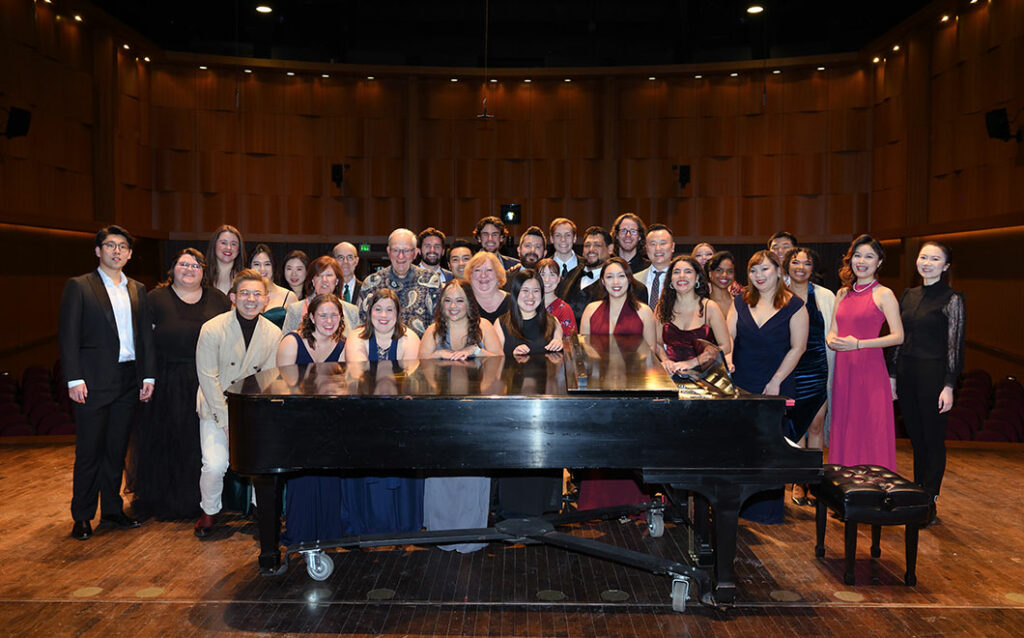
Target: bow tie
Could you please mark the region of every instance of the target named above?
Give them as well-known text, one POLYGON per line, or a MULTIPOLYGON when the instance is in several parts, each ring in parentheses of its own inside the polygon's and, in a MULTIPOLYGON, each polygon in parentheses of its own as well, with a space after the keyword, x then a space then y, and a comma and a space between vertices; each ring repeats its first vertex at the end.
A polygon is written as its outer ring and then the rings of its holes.
POLYGON ((585 269, 582 274, 583 277, 596 279, 597 275, 597 271, 590 271, 585 269))

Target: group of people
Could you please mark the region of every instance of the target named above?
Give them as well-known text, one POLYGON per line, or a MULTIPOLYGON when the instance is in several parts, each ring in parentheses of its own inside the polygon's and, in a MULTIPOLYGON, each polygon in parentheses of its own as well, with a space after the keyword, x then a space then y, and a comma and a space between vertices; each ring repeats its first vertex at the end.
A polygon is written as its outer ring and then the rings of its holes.
MULTIPOLYGON (((393 230, 386 245, 389 265, 358 280, 359 252, 343 240, 328 254, 311 260, 301 250, 288 253, 278 269, 271 248, 260 243, 247 257, 241 231, 225 224, 212 234, 206 254, 189 247, 176 254, 165 282, 149 292, 122 273, 135 241, 126 229, 109 225, 96 235, 97 270, 68 281, 61 303, 60 352, 78 425, 72 508, 73 538, 88 539, 98 500, 102 521, 123 528, 138 527, 140 518, 196 519, 195 535, 209 537, 222 506, 223 481, 228 465, 228 415, 224 391, 231 383, 267 368, 306 363, 397 361, 422 358, 522 357, 561 350, 564 337, 574 335, 641 335, 670 375, 696 367, 700 339, 714 343, 724 352, 736 385, 749 392, 794 398, 788 421, 788 438, 817 448, 825 442, 825 415, 830 416, 829 461, 845 465, 872 463, 895 469, 893 401, 895 387, 914 448, 914 478, 937 497, 944 467, 944 420, 963 361, 964 298, 945 281, 953 258, 947 246, 926 241, 916 261, 923 282, 899 299, 876 278, 885 256, 881 244, 866 234, 855 239, 844 256, 837 295, 818 284, 819 256, 786 231, 775 234, 746 264, 747 286, 737 283, 734 255, 700 242, 687 254, 677 254, 672 230, 625 212, 607 229, 594 225, 584 230, 578 255, 576 224, 565 217, 552 220, 547 233, 532 225, 518 239, 517 259, 500 253, 508 232, 499 217, 483 217, 473 231, 477 243, 448 239, 438 228, 393 230), (128 486, 134 497, 132 518, 125 513, 120 495, 121 475, 134 422, 128 486), (883 348, 894 352, 887 369, 883 348)), ((560 505, 561 474, 501 478, 493 491, 488 477, 353 477, 310 475, 288 482, 286 538, 290 543, 360 533, 485 526, 490 509, 502 515, 536 515, 560 505)), ((594 473, 580 482, 580 508, 624 503, 647 499, 633 479, 594 473)), ((744 513, 753 520, 777 522, 783 514, 780 494, 762 495, 744 513)), ((792 498, 805 501, 797 486, 792 498)))

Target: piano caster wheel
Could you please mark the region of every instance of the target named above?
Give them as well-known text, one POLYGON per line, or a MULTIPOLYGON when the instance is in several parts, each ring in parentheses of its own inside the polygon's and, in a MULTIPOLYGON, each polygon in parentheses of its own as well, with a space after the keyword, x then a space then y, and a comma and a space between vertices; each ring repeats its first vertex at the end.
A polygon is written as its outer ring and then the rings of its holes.
POLYGON ((673 576, 671 595, 673 611, 680 612, 685 612, 689 586, 689 578, 680 576, 673 576))
POLYGON ((657 538, 663 536, 665 528, 664 525, 664 512, 648 510, 646 514, 647 523, 650 537, 657 538))
POLYGON ((334 563, 330 556, 320 549, 314 551, 304 552, 307 566, 307 574, 313 579, 317 581, 324 581, 332 574, 334 567, 334 563))

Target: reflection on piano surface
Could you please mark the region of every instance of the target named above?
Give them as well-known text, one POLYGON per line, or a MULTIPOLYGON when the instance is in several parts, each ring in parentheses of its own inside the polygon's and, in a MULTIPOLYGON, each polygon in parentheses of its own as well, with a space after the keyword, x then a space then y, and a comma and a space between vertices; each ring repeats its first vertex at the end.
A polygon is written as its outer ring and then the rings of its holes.
POLYGON ((659 485, 674 502, 685 501, 688 490, 704 495, 714 512, 711 537, 694 542, 714 549, 706 570, 686 564, 631 552, 553 531, 552 523, 587 520, 587 514, 573 512, 556 520, 529 519, 520 527, 498 526, 465 534, 428 532, 419 537, 324 539, 312 549, 381 544, 531 539, 617 560, 698 583, 703 602, 730 603, 734 597, 733 567, 739 506, 749 495, 785 482, 812 482, 821 472, 821 452, 796 448, 783 439, 784 398, 730 393, 720 357, 708 350, 707 362, 688 379, 670 378, 640 338, 590 336, 567 344, 565 352, 510 359, 494 357, 458 362, 439 360, 317 364, 266 370, 229 388, 231 467, 253 477, 260 505, 261 571, 274 574, 282 565, 278 543, 280 486, 286 473, 333 468, 379 472, 389 469, 452 470, 477 475, 500 469, 623 468, 638 470, 644 482, 659 485))

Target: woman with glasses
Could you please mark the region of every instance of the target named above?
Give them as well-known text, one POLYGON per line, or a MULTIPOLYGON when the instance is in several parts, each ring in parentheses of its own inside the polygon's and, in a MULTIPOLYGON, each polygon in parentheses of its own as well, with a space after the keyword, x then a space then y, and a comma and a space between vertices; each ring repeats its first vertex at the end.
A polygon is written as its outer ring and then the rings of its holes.
MULTIPOLYGON (((282 332, 286 333, 298 330, 307 313, 309 302, 314 296, 330 293, 340 298, 339 290, 342 282, 342 269, 332 256, 321 256, 309 264, 305 286, 305 298, 288 305, 283 325, 282 332)), ((343 334, 347 339, 350 330, 358 324, 358 308, 353 304, 341 301, 344 315, 343 334)))
POLYGON ((139 518, 155 517, 160 520, 190 519, 199 515, 199 477, 201 466, 199 422, 195 407, 198 384, 195 355, 200 329, 206 321, 231 309, 229 298, 217 289, 203 284, 206 261, 198 250, 187 248, 178 252, 165 282, 148 293, 149 323, 153 325, 159 382, 154 390, 153 400, 145 405, 133 439, 128 468, 128 490, 133 493, 133 510, 139 518))

